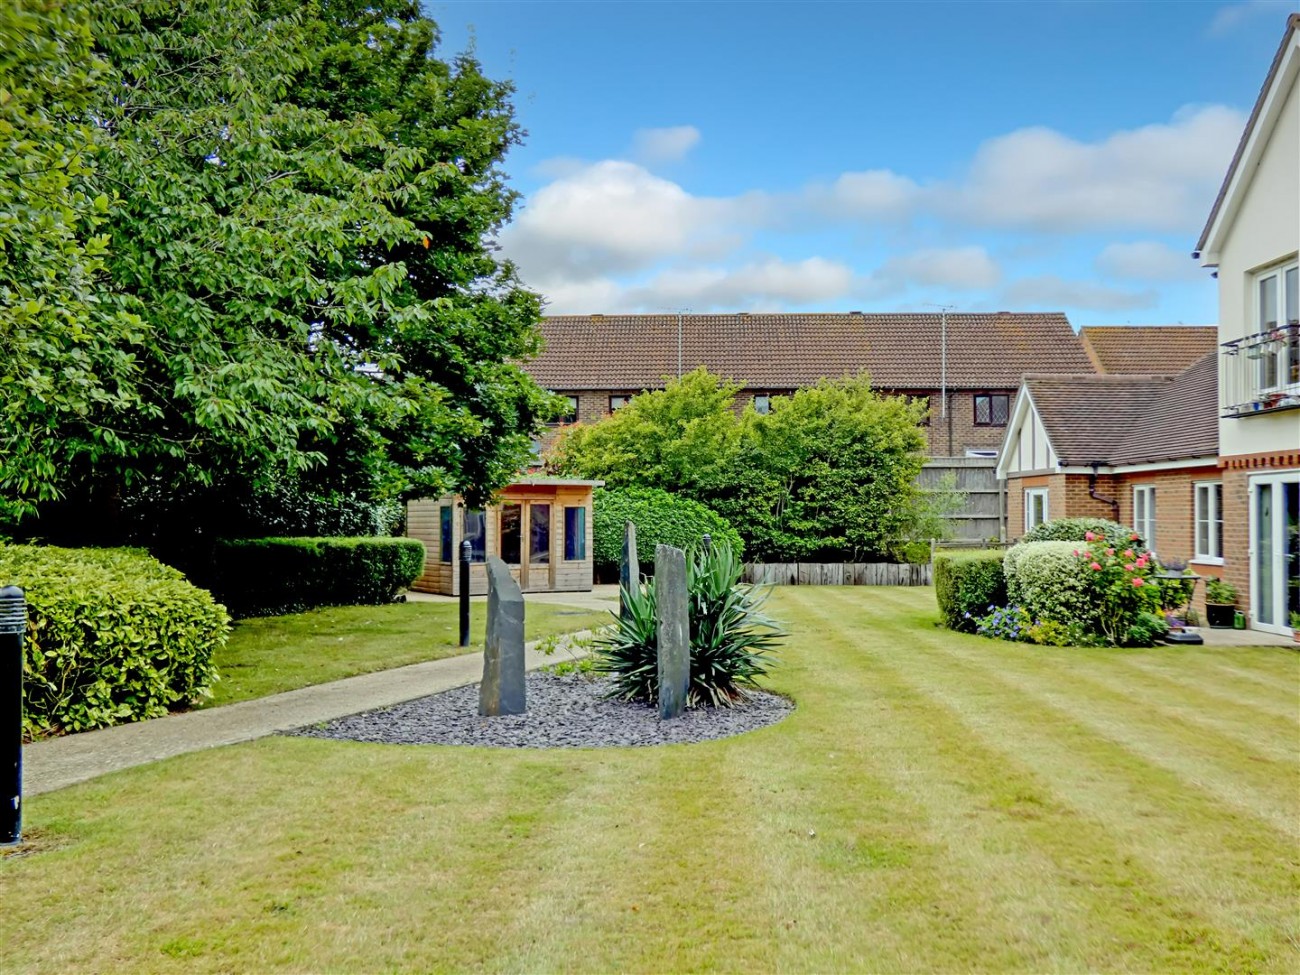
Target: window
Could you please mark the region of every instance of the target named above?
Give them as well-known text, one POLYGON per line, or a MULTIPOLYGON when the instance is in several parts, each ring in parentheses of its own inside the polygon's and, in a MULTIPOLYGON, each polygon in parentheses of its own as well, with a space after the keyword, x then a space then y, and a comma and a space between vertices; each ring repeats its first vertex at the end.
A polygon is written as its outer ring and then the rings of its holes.
POLYGON ((1009 420, 1009 411, 1010 395, 1005 393, 974 394, 974 424, 978 426, 1006 426, 1009 420))
POLYGON ((568 411, 556 420, 554 422, 558 424, 572 424, 578 422, 579 408, 579 400, 578 396, 568 395, 564 397, 568 403, 568 411))
POLYGON ((978 458, 995 459, 999 456, 999 452, 995 449, 967 448, 964 455, 969 458, 978 458))
POLYGON ((440 525, 440 562, 449 563, 453 561, 453 519, 454 505, 443 505, 439 507, 440 525))
POLYGON ((485 562, 486 522, 485 512, 481 510, 470 510, 466 509, 464 517, 465 540, 471 543, 471 562, 481 563, 485 562))
POLYGON ((1202 562, 1221 562, 1223 558, 1222 531, 1222 483, 1197 483, 1194 490, 1195 560, 1202 562))
POLYGON ((1024 495, 1025 501, 1025 527, 1026 533, 1049 519, 1048 509, 1048 489, 1044 488, 1025 489, 1024 495))
POLYGON ((1133 527, 1147 547, 1152 549, 1156 549, 1156 490, 1155 486, 1134 486, 1133 499, 1134 521, 1133 527))
POLYGON ((565 526, 564 559, 570 561, 586 559, 586 506, 566 506, 564 510, 565 526))
POLYGON ((770 413, 771 407, 771 395, 764 393, 762 394, 754 394, 752 401, 753 406, 756 413, 763 415, 770 413))
POLYGON ((907 397, 912 403, 922 405, 925 409, 925 413, 919 422, 921 426, 926 427, 930 426, 933 409, 932 397, 924 394, 918 395, 911 395, 907 397))
POLYGON ((530 456, 527 464, 531 467, 539 467, 543 465, 543 442, 539 439, 533 438, 530 443, 530 456))
POLYGON ((610 412, 616 411, 627 404, 632 397, 625 395, 611 395, 609 398, 609 406, 610 412))
POLYGON ((530 540, 529 559, 531 565, 545 565, 550 563, 550 539, 551 531, 550 520, 551 504, 534 502, 529 505, 530 540))

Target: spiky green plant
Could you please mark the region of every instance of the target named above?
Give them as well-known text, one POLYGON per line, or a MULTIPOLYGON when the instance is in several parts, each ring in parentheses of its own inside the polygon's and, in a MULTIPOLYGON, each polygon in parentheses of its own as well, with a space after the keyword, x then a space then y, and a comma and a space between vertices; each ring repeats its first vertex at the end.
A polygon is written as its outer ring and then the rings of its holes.
MULTIPOLYGON (((687 706, 730 706, 744 701, 772 663, 771 655, 786 634, 782 627, 763 612, 768 592, 739 583, 742 567, 732 548, 724 543, 716 543, 707 549, 700 547, 690 553, 687 560, 690 637, 690 682, 687 697, 687 706)), ((596 670, 614 678, 613 697, 657 703, 659 693, 657 654, 655 581, 651 579, 623 592, 627 612, 617 616, 610 632, 595 643, 596 670)))

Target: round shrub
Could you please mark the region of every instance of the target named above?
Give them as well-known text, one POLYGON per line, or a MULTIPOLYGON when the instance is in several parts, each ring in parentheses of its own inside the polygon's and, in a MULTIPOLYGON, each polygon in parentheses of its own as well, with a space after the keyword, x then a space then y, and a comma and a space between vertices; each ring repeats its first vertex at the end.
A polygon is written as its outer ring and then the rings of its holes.
POLYGON ((24 663, 24 727, 27 734, 57 731, 78 731, 159 716, 204 697, 216 676, 211 655, 227 641, 230 617, 209 593, 190 584, 180 573, 137 549, 67 549, 51 547, 0 545, 0 584, 21 586, 26 594, 29 618, 24 663))
POLYGON ((743 543, 734 528, 718 514, 696 501, 677 497, 662 490, 641 488, 637 489, 599 489, 594 494, 593 529, 595 570, 601 573, 616 571, 621 561, 625 522, 630 521, 636 526, 638 558, 643 572, 652 573, 656 544, 664 544, 690 550, 706 533, 716 542, 729 545, 739 559, 743 549, 743 543))
POLYGON ((934 583, 938 605, 945 626, 951 629, 966 632, 975 632, 975 617, 983 616, 991 606, 1003 606, 1007 601, 1007 587, 1003 565, 1004 553, 1000 550, 938 552, 934 558, 934 583))
POLYGON ((1081 550, 1080 543, 1071 541, 1044 541, 1018 544, 1007 551, 1003 563, 1009 604, 1023 608, 1033 621, 1050 620, 1067 625, 1087 626, 1095 623, 1096 614, 1090 589, 1088 564, 1075 553, 1081 550))
POLYGON ((1085 542, 1089 532, 1102 537, 1111 546, 1145 545, 1130 527, 1103 518, 1077 517, 1073 518, 1061 518, 1042 523, 1029 531, 1020 539, 1020 543, 1051 541, 1062 541, 1085 542))

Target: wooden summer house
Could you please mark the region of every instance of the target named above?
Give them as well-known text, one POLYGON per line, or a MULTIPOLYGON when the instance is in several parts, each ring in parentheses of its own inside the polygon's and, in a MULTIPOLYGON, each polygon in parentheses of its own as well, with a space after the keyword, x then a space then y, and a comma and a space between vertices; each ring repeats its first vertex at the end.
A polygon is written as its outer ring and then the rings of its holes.
POLYGON ((471 595, 483 595, 487 590, 485 560, 488 555, 498 556, 507 564, 524 592, 590 591, 593 585, 592 501, 594 488, 602 485, 601 481, 538 477, 523 479, 502 489, 495 503, 482 510, 468 509, 458 496, 413 500, 407 504, 407 535, 424 543, 428 554, 424 571, 411 587, 415 591, 459 596, 459 563, 462 541, 471 542, 471 595))

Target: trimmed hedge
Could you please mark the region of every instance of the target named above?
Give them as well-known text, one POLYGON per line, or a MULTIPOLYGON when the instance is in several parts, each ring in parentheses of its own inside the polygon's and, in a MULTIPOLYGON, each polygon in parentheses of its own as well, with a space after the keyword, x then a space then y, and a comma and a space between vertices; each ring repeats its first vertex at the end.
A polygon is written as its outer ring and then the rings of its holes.
POLYGON ((1078 541, 1021 542, 1008 550, 1003 561, 1009 605, 1018 606, 1028 612, 1032 620, 1049 620, 1069 626, 1096 627, 1098 608, 1096 594, 1092 591, 1088 563, 1075 554, 1081 547, 1078 541))
POLYGON ((280 615, 326 605, 375 605, 391 602, 399 590, 410 585, 422 572, 426 556, 423 543, 415 539, 387 537, 332 538, 277 538, 221 540, 214 549, 214 589, 237 617, 280 615))
POLYGON ((1003 606, 1007 600, 1007 588, 1003 565, 1004 553, 1000 550, 936 552, 933 563, 934 584, 940 612, 945 626, 951 629, 964 632, 975 632, 974 617, 986 615, 990 606, 1003 606))
POLYGON ((677 497, 659 489, 600 489, 595 492, 593 506, 594 565, 597 572, 616 571, 621 562, 625 521, 636 524, 638 557, 643 573, 652 574, 656 544, 665 544, 687 549, 697 544, 704 534, 709 534, 712 539, 728 543, 738 559, 742 556, 743 543, 738 533, 722 516, 696 501, 677 497))
POLYGON ((225 643, 229 630, 229 616, 209 593, 190 584, 182 574, 137 549, 79 549, 0 545, 0 584, 20 585, 26 592, 29 618, 24 662, 25 694, 24 730, 28 734, 83 730, 159 716, 206 696, 216 676, 211 655, 225 643))
POLYGON ((1145 546, 1140 539, 1135 542, 1132 537, 1135 533, 1132 528, 1106 519, 1087 517, 1061 518, 1042 523, 1029 531, 1020 539, 1021 543, 1052 541, 1085 542, 1088 531, 1104 537, 1108 544, 1115 547, 1145 546))

